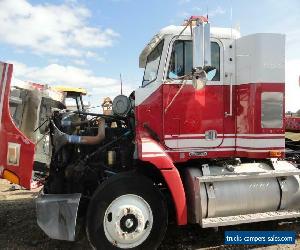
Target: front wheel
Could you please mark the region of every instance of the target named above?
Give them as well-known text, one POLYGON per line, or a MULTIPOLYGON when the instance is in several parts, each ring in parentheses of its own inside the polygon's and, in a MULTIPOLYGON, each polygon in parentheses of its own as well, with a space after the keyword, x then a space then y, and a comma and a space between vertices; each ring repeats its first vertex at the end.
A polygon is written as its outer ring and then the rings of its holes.
POLYGON ((95 248, 100 249, 156 249, 159 245, 163 238, 167 227, 167 208, 165 200, 158 188, 154 186, 152 182, 145 177, 131 173, 122 173, 110 178, 107 182, 103 183, 96 191, 89 205, 87 216, 87 231, 90 242, 95 248))

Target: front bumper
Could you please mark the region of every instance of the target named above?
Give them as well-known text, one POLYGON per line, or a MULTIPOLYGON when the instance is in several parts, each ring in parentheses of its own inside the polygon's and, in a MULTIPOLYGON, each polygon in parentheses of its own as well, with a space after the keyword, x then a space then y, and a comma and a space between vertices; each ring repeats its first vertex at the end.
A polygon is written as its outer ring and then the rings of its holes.
POLYGON ((41 194, 37 197, 36 202, 37 223, 42 230, 51 238, 55 239, 73 241, 75 240, 75 233, 77 214, 79 204, 81 196, 81 193, 75 193, 73 194, 41 194))

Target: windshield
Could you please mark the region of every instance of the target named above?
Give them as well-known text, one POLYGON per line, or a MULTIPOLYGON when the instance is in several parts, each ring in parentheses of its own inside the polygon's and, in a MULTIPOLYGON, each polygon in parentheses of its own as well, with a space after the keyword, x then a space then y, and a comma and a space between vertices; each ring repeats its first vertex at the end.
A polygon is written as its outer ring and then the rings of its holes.
POLYGON ((145 69, 143 83, 142 85, 144 86, 153 81, 157 78, 157 74, 161 56, 162 55, 163 45, 163 39, 148 56, 147 59, 147 63, 145 69))

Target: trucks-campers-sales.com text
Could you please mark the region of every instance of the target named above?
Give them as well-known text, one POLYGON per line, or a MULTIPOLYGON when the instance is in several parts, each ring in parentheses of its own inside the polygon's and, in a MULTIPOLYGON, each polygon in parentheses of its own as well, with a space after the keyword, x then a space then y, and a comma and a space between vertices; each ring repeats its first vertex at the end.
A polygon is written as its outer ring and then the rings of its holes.
POLYGON ((235 231, 226 231, 225 234, 225 244, 295 244, 295 232, 293 231, 239 231, 241 232, 235 231))

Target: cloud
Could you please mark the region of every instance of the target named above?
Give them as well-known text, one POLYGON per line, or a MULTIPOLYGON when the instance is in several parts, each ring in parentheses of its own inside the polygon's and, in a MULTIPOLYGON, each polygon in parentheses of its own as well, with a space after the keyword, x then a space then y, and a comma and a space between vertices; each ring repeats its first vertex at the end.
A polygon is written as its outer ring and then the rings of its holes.
POLYGON ((105 77, 95 76, 91 70, 85 69, 73 66, 65 66, 58 64, 53 63, 48 65, 44 67, 29 67, 24 64, 17 62, 13 62, 14 66, 14 75, 18 78, 25 80, 36 82, 36 81, 54 85, 60 85, 65 84, 74 86, 79 87, 87 86, 92 87, 104 87, 112 86, 118 84, 118 80, 113 79, 105 77))
POLYGON ((192 0, 179 0, 178 3, 178 4, 182 5, 180 4, 186 4, 190 2, 192 0))
POLYGON ((100 62, 105 62, 105 58, 98 55, 98 54, 91 51, 87 51, 85 54, 85 57, 88 58, 92 58, 100 62))
POLYGON ((181 18, 188 18, 191 16, 196 15, 204 15, 206 16, 208 10, 208 13, 209 18, 214 18, 215 16, 222 15, 226 13, 226 10, 220 6, 219 6, 212 10, 203 8, 203 5, 202 7, 196 6, 194 6, 189 8, 181 10, 177 15, 177 17, 181 18))
POLYGON ((84 66, 87 65, 86 61, 84 60, 79 59, 75 59, 74 61, 73 59, 73 63, 80 66, 84 66))
POLYGON ((291 111, 295 112, 300 109, 300 103, 299 99, 300 93, 299 79, 300 73, 300 59, 296 60, 288 60, 286 63, 285 79, 286 83, 286 111, 291 111))
MULTIPOLYGON (((51 86, 60 85, 64 85, 76 87, 82 87, 87 89, 92 106, 97 106, 101 103, 104 98, 108 96, 113 99, 116 95, 120 94, 120 80, 108 77, 94 75, 92 71, 85 69, 73 66, 66 66, 54 63, 48 65, 44 67, 30 67, 22 63, 18 62, 11 62, 14 66, 14 81, 19 80, 41 83, 50 85, 51 86)), ((133 91, 133 87, 129 83, 124 82, 123 87, 123 94, 128 95, 133 91)))
POLYGON ((224 9, 220 6, 216 7, 218 8, 212 10, 208 10, 208 13, 209 17, 214 17, 218 15, 222 15, 226 13, 226 10, 224 9))
POLYGON ((33 5, 26 0, 0 0, 0 21, 1 25, 0 34, 0 41, 13 45, 19 48, 29 48, 34 52, 40 54, 45 54, 69 56, 76 57, 85 56, 85 49, 100 48, 112 46, 115 40, 119 35, 113 30, 109 28, 92 27, 87 24, 91 14, 89 10, 73 1, 69 1, 63 4, 58 5, 50 4, 39 4, 33 5))
POLYGON ((263 28, 264 26, 265 31, 273 33, 281 33, 286 34, 286 58, 290 60, 293 59, 300 59, 300 49, 299 51, 300 37, 299 15, 300 1, 298 0, 291 0, 287 2, 283 1, 273 0, 267 0, 267 4, 265 3, 267 7, 268 13, 276 13, 279 11, 280 15, 267 15, 267 22, 261 22, 263 28))
POLYGON ((286 26, 289 27, 286 31, 283 31, 283 33, 286 33, 286 54, 287 58, 294 59, 300 58, 300 52, 299 48, 300 44, 300 27, 286 26))

